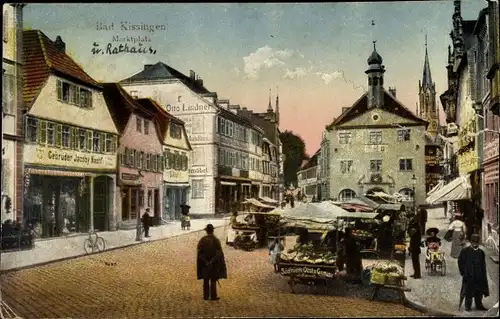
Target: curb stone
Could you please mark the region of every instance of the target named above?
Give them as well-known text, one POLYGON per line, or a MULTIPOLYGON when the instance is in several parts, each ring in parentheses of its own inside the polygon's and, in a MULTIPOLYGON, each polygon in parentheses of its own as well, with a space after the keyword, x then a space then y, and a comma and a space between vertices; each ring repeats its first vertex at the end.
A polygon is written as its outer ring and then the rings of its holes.
MULTIPOLYGON (((114 247, 106 249, 104 251, 89 253, 91 254, 82 254, 60 258, 44 262, 38 263, 33 264, 20 267, 17 267, 5 270, 0 270, 0 275, 15 272, 47 265, 54 263, 66 261, 83 257, 89 256, 93 256, 98 255, 103 253, 120 249, 127 248, 138 245, 151 243, 178 237, 183 236, 187 234, 191 234, 205 231, 202 229, 200 230, 195 230, 181 234, 174 235, 169 237, 157 238, 139 242, 135 242, 128 244, 114 247)), ((220 226, 214 227, 216 229, 225 227, 225 224, 220 226)))

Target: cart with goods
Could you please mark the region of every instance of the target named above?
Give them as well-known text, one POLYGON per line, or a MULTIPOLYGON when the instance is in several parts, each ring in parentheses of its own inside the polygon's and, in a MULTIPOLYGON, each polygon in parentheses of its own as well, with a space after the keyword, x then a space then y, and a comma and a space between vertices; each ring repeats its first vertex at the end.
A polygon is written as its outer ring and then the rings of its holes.
POLYGON ((368 212, 347 212, 337 216, 337 225, 339 225, 339 230, 343 231, 348 227, 352 229, 352 234, 355 238, 361 248, 361 252, 363 256, 366 254, 371 255, 368 259, 378 258, 377 248, 374 241, 378 226, 380 222, 376 217, 378 217, 378 213, 368 212))
POLYGON ((384 260, 378 262, 371 267, 371 275, 370 284, 374 287, 372 295, 371 300, 375 300, 378 296, 380 289, 387 289, 394 290, 398 292, 402 303, 404 302, 404 292, 411 290, 405 286, 405 281, 407 278, 404 274, 404 269, 397 262, 389 260, 384 260))
MULTIPOLYGON (((278 259, 278 269, 281 275, 289 278, 288 283, 292 292, 295 292, 294 287, 299 284, 319 286, 323 286, 326 293, 336 278, 337 271, 336 260, 336 254, 318 242, 314 244, 297 244, 293 248, 281 253, 278 259)), ((336 230, 336 215, 348 212, 332 204, 328 206, 322 203, 307 203, 283 212, 281 216, 282 226, 288 227, 303 228, 307 229, 309 234, 317 233, 322 234, 332 230, 336 230)))

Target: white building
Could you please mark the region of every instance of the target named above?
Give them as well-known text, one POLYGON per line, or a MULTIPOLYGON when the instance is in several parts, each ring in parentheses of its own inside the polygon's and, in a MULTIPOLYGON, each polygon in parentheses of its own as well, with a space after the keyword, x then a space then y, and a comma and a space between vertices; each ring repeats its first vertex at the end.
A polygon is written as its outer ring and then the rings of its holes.
POLYGON ((4 3, 3 8, 3 66, 2 123, 2 151, 1 184, 2 196, 1 201, 2 205, 1 210, 1 221, 8 219, 14 220, 20 216, 20 212, 22 208, 23 176, 23 171, 22 110, 23 103, 22 82, 23 62, 22 58, 23 44, 22 38, 23 22, 23 10, 24 4, 10 4, 4 3))
POLYGON ((320 179, 321 167, 318 162, 319 156, 321 149, 320 149, 308 160, 302 165, 297 173, 298 188, 300 189, 302 194, 306 195, 308 201, 311 201, 313 197, 317 199, 319 197, 320 189, 320 179))

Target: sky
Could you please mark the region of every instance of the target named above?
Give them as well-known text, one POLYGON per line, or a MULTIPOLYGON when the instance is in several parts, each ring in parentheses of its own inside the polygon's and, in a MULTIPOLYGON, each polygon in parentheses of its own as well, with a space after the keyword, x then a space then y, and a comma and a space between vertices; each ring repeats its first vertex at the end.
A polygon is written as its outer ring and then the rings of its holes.
MULTIPOLYGON (((312 155, 318 149, 324 127, 340 114, 342 107, 350 107, 366 90, 367 59, 373 49, 374 40, 386 67, 384 87, 396 87, 398 100, 415 112, 418 99, 418 81, 422 79, 426 34, 432 77, 436 85, 437 97, 443 123, 444 116, 438 96, 446 90, 447 46, 452 43, 448 35, 452 28, 453 1, 435 1, 409 2, 400 1, 375 3, 303 3, 201 4, 28 4, 24 10, 24 28, 42 30, 52 41, 59 35, 66 44, 66 51, 97 81, 119 81, 142 70, 144 64, 163 62, 187 75, 191 69, 203 79, 205 87, 218 94, 219 99, 225 99, 258 112, 266 111, 271 90, 273 108, 277 91, 280 99, 280 129, 293 131, 304 139, 308 153, 312 155), (151 47, 154 53, 134 54, 130 53, 108 54, 105 49, 115 36, 122 38, 127 36, 144 38, 143 47, 151 47), (156 30, 131 31, 128 25, 142 25, 155 26, 156 30), (93 54, 92 49, 96 45, 106 53, 93 54), (102 30, 110 24, 114 24, 114 30, 102 30)), ((487 1, 465 0, 462 4, 462 15, 465 20, 475 20, 480 10, 487 6, 487 1)))

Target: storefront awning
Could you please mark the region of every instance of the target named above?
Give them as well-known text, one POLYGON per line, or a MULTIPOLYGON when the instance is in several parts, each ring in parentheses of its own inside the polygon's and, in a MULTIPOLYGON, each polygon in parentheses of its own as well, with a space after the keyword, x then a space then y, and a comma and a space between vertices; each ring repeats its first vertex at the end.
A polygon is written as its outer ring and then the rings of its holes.
POLYGON ((268 197, 263 196, 259 198, 261 199, 265 202, 270 203, 277 203, 279 202, 275 200, 268 197))
POLYGON ((235 186, 238 185, 234 182, 231 182, 221 181, 220 184, 222 185, 231 186, 235 186))
POLYGON ((427 196, 429 196, 437 191, 443 187, 444 187, 444 181, 441 180, 436 186, 427 193, 427 196))
POLYGON ((93 175, 93 174, 82 172, 72 171, 56 170, 44 169, 26 168, 26 172, 27 174, 38 175, 48 175, 52 176, 71 177, 83 177, 93 175))
POLYGON ((168 187, 190 187, 190 184, 188 183, 174 183, 164 182, 163 184, 168 187))
POLYGON ((440 203, 448 201, 455 201, 459 200, 470 199, 471 194, 470 173, 459 177, 444 186, 427 197, 426 202, 431 205, 440 203))

